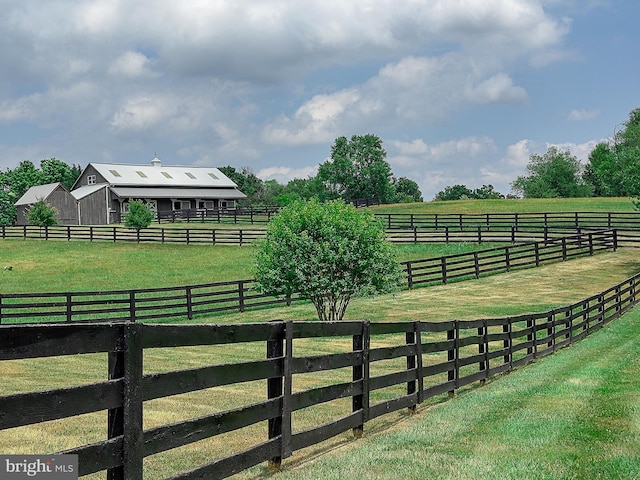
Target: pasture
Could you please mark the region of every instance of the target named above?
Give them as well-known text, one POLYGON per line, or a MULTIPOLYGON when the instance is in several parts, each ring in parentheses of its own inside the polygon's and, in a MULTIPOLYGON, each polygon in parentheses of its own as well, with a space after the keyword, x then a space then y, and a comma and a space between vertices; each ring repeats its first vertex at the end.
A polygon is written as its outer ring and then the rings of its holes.
MULTIPOLYGON (((527 445, 539 446, 543 456, 541 470, 527 478, 577 478, 576 473, 598 473, 601 478, 621 467, 623 473, 640 471, 637 459, 629 459, 627 452, 640 448, 638 405, 626 375, 638 378, 640 352, 626 341, 613 345, 616 338, 627 339, 638 334, 639 315, 636 310, 579 344, 479 389, 472 388, 449 403, 438 399, 419 408, 418 415, 409 417, 405 412, 387 415, 367 424, 364 441, 355 442, 346 434, 299 452, 285 464, 285 478, 338 478, 355 475, 365 478, 396 478, 400 468, 403 478, 420 478, 425 471, 435 478, 521 477, 522 468, 536 468, 527 445), (625 420, 626 439, 601 467, 588 459, 596 448, 599 455, 621 437, 616 430, 625 420), (610 404, 619 405, 623 413, 601 407, 595 416, 586 406, 610 404), (595 445, 589 443, 591 428, 582 426, 587 418, 598 432, 595 445), (509 412, 523 407, 527 408, 511 422, 509 412), (539 403, 526 400, 537 391, 543 392, 539 403), (494 451, 508 453, 501 462, 495 461, 494 451), (544 383, 550 368, 558 380, 544 383), (595 352, 600 363, 588 362, 590 352, 595 352), (619 372, 618 358, 625 360, 624 374, 619 372), (558 452, 560 442, 570 445, 565 452, 558 452), (462 466, 472 454, 470 466, 462 466), (570 458, 572 463, 559 469, 570 458)), ((0 293, 158 287, 251 277, 252 246, 151 245, 5 240, 0 245, 0 264, 14 267, 0 275, 0 293)), ((345 319, 379 322, 419 320, 431 321, 502 316, 545 310, 580 300, 640 272, 640 258, 636 249, 621 249, 616 252, 454 284, 405 291, 369 299, 353 299, 345 319)), ((89 383, 105 379, 104 353, 34 360, 0 361, 3 395, 89 383)), ((106 416, 103 412, 0 431, 0 451, 4 453, 37 453, 57 451, 106 438, 106 416)), ((229 387, 221 387, 145 402, 145 429, 232 408, 264 397, 266 386, 257 381, 229 387)), ((145 458, 145 478, 162 479, 243 447, 246 436, 265 436, 265 429, 252 427, 145 458)), ((263 347, 251 343, 233 346, 161 348, 144 355, 144 373, 151 373, 233 362, 265 359, 263 347)), ((316 314, 310 303, 197 319, 194 323, 242 323, 275 319, 313 320, 316 314)), ((474 250, 478 245, 396 245, 399 262, 474 250)), ((345 408, 344 402, 332 402, 301 411, 298 416, 299 429, 336 415, 334 411, 345 408)), ((343 340, 311 339, 300 346, 300 353, 334 353, 348 349, 343 340)), ((307 375, 295 388, 300 390, 334 381, 336 373, 307 375)), ((239 474, 237 478, 263 478, 267 473, 265 464, 239 474)), ((485 213, 493 206, 475 200, 474 207, 485 213)), ((381 375, 397 367, 391 362, 380 367, 381 375)), ((546 204, 529 211, 551 211, 546 204)), ((94 474, 85 478, 104 478, 104 474, 94 474)), ((382 391, 379 398, 395 393, 382 391)), ((620 210, 610 205, 603 210, 620 210)))

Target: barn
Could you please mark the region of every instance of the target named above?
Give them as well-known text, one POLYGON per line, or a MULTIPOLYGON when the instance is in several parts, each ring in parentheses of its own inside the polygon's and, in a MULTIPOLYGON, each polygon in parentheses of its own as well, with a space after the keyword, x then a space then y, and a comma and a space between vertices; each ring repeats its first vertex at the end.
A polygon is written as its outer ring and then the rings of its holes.
POLYGON ((246 198, 234 182, 216 168, 210 167, 180 166, 164 166, 156 155, 148 165, 141 165, 98 163, 89 163, 75 183, 71 192, 78 202, 79 224, 101 224, 118 223, 128 211, 129 203, 134 200, 143 202, 154 212, 162 212, 210 209, 234 209, 237 200, 246 198))
POLYGON ((26 225, 29 223, 28 218, 28 211, 29 207, 41 199, 56 210, 56 219, 60 225, 78 225, 77 202, 73 195, 65 189, 61 182, 48 184, 31 187, 15 204, 17 211, 16 225, 26 225))

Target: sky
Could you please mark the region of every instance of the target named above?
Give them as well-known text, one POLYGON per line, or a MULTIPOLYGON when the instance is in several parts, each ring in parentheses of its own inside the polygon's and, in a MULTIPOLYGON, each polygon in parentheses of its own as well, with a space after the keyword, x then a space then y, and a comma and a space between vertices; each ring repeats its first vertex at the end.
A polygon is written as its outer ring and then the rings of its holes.
POLYGON ((309 178, 329 158, 332 144, 340 136, 375 134, 381 139, 394 175, 416 180, 427 202, 447 186, 462 184, 472 189, 491 184, 499 193, 510 194, 510 183, 524 173, 531 154, 544 154, 551 145, 568 150, 584 163, 596 143, 609 139, 640 103, 639 2, 635 0, 195 0, 180 2, 173 0, 0 0, 0 170, 12 169, 25 159, 34 162, 53 157, 84 168, 89 162, 148 164, 156 153, 165 165, 225 166, 248 167, 261 178, 285 183, 294 178, 309 178))

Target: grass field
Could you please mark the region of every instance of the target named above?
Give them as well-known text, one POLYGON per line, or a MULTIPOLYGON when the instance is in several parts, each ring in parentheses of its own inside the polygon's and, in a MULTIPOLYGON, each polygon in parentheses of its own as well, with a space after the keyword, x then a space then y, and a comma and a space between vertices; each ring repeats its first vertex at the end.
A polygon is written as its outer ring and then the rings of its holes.
MULTIPOLYGON (((77 241, 13 240, 0 240, 0 293, 19 293, 131 289, 191 285, 253 278, 252 266, 257 247, 247 246, 156 244, 143 244, 77 241), (2 270, 5 266, 11 266, 12 270, 2 270)), ((420 244, 394 245, 397 261, 422 259, 472 251, 482 248, 490 248, 494 244, 484 243, 481 248, 475 244, 420 244)))
POLYGON ((610 198, 560 198, 538 199, 506 199, 484 200, 433 201, 429 202, 406 204, 382 205, 369 208, 375 213, 451 213, 460 214, 495 213, 585 212, 633 212, 634 208, 630 198, 620 197, 610 198))
MULTIPOLYGON (((447 403, 437 398, 420 408, 417 416, 408 417, 404 412, 388 415, 366 425, 366 438, 355 443, 346 433, 318 446, 297 453, 286 463, 284 472, 272 478, 450 478, 454 479, 487 478, 638 478, 640 442, 640 353, 637 340, 640 329, 640 314, 634 310, 584 342, 492 382, 482 389, 472 388, 447 403)), ((14 269, 0 273, 0 293, 9 292, 117 289, 191 284, 250 277, 252 247, 145 245, 75 242, 1 241, 0 246, 0 267, 9 263, 14 269)), ((640 253, 633 249, 621 249, 616 252, 464 282, 397 293, 370 299, 355 299, 347 311, 347 319, 382 321, 465 319, 511 315, 563 306, 605 289, 640 271, 640 253)), ((105 355, 84 355, 56 358, 0 362, 3 395, 101 381, 106 377, 105 355)), ((106 438, 106 413, 101 412, 58 421, 0 431, 0 453, 48 453, 106 438)), ((220 411, 264 398, 266 386, 258 381, 145 402, 145 428, 220 411)), ((267 436, 263 425, 235 432, 146 458, 145 479, 161 479, 232 452, 267 436)), ((264 358, 264 345, 246 344, 238 346, 161 349, 145 352, 145 373, 264 358)), ((313 306, 302 304, 286 308, 264 309, 237 314, 198 318, 197 322, 229 323, 286 319, 315 319, 313 306)), ((416 259, 478 249, 476 245, 408 246, 398 247, 398 260, 416 259)), ((296 430, 334 416, 351 406, 346 400, 305 410, 296 416, 296 430)), ((343 341, 330 342, 318 339, 301 346, 300 352, 336 352, 346 348, 343 341)), ((298 390, 336 381, 335 373, 310 377, 295 385, 298 390)), ((241 480, 270 477, 264 464, 237 475, 241 480)), ((565 211, 594 211, 586 202, 579 209, 568 203, 565 211)), ((483 212, 490 211, 491 203, 475 202, 473 206, 483 212)), ((552 211, 551 207, 539 204, 530 211, 552 211)), ((453 212, 463 203, 446 202, 453 212)), ((610 204, 602 210, 619 211, 610 204)), ((87 478, 105 478, 100 473, 87 478)))

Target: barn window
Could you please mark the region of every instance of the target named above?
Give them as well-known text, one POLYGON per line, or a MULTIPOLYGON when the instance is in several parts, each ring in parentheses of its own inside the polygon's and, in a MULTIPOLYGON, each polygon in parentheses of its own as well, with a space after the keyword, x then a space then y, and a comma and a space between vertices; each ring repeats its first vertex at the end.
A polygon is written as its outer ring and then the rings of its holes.
POLYGON ((87 178, 87 185, 95 185, 96 183, 96 175, 88 175, 87 178))
POLYGON ((111 174, 115 177, 121 177, 121 176, 117 170, 109 170, 111 174))
POLYGON ((216 175, 212 173, 208 173, 208 174, 212 179, 217 180, 219 179, 216 175))
POLYGON ((164 177, 168 179, 172 179, 172 177, 168 172, 162 171, 161 173, 164 177))
POLYGON ((139 176, 143 178, 147 178, 146 174, 144 172, 140 171, 136 171, 136 172, 139 176))
POLYGON ((190 178, 195 180, 196 179, 195 175, 194 175, 190 172, 185 172, 186 176, 188 176, 190 178))

